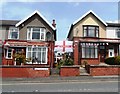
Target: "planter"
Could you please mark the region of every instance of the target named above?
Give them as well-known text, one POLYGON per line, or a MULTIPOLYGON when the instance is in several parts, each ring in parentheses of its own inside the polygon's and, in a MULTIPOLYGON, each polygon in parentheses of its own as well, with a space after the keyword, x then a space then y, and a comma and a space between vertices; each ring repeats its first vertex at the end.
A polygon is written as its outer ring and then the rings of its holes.
POLYGON ((60 76, 64 77, 65 76, 79 76, 80 74, 79 66, 75 65, 71 65, 73 66, 61 66, 60 71, 60 76))

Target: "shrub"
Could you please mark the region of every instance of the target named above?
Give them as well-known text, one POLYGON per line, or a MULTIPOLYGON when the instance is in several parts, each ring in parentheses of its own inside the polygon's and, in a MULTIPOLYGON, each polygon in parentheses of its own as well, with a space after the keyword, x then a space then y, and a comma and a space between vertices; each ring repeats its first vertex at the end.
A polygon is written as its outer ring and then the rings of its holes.
POLYGON ((115 59, 115 63, 116 65, 120 65, 120 56, 116 56, 115 59))
POLYGON ((72 59, 68 57, 68 59, 67 57, 64 61, 64 64, 62 65, 73 65, 73 60, 72 59))
POLYGON ((115 56, 117 57, 110 57, 105 59, 105 63, 111 65, 120 65, 120 56, 115 56))
POLYGON ((115 58, 114 57, 110 57, 105 59, 105 63, 111 65, 115 65, 115 58))
POLYGON ((74 64, 73 59, 71 58, 66 54, 64 54, 64 59, 61 59, 59 63, 56 67, 58 68, 56 69, 60 69, 62 65, 65 65, 69 66, 74 64))
POLYGON ((26 63, 26 58, 24 54, 20 53, 17 53, 13 56, 16 60, 17 64, 26 63))

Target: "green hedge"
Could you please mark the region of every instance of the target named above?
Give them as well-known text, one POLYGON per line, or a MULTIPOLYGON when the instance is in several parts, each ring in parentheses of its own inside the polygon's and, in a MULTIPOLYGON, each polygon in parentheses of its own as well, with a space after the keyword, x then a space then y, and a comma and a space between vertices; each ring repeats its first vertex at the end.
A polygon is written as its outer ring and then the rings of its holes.
POLYGON ((111 65, 120 65, 120 56, 115 56, 117 57, 110 57, 105 59, 105 63, 111 65))

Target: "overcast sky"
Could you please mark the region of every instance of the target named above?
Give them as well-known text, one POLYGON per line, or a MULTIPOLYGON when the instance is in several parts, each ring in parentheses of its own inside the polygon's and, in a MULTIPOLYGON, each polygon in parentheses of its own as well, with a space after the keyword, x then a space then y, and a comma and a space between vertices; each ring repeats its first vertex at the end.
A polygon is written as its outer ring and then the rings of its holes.
POLYGON ((33 2, 34 0, 27 0, 31 2, 21 2, 26 0, 18 0, 20 2, 6 2, 0 3, 0 13, 1 11, 2 15, 0 15, 0 20, 4 19, 5 20, 21 20, 25 18, 25 17, 29 15, 36 10, 38 10, 51 24, 53 19, 57 20, 56 21, 57 27, 57 40, 65 40, 67 36, 69 29, 69 28, 72 23, 83 15, 90 10, 92 10, 102 19, 106 22, 107 21, 114 21, 118 20, 118 3, 116 2, 33 2))

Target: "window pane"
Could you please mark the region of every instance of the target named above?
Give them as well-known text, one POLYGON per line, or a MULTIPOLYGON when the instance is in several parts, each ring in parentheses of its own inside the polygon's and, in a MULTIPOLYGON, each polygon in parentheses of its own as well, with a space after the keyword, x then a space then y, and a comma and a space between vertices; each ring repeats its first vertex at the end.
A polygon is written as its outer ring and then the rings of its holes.
POLYGON ((11 58, 12 56, 12 50, 10 49, 8 49, 7 58, 11 58))
POLYGON ((33 32, 32 35, 32 39, 40 39, 40 32, 33 32))
POLYGON ((33 28, 33 31, 40 31, 40 28, 33 28))
POLYGON ((8 58, 11 58, 11 53, 8 53, 8 58))
POLYGON ((117 37, 120 38, 120 31, 117 32, 117 37))
POLYGON ((95 58, 98 58, 98 49, 99 48, 95 47, 95 58))
POLYGON ((43 33, 45 32, 41 33, 41 40, 44 40, 45 38, 45 33, 43 33))
POLYGON ((42 52, 42 63, 46 63, 46 52, 42 52))
POLYGON ((38 62, 41 63, 41 52, 38 52, 38 62))
POLYGON ((11 53, 13 51, 10 49, 8 49, 8 53, 11 53))
POLYGON ((85 58, 85 47, 82 47, 82 58, 85 58))
POLYGON ((95 56, 95 51, 93 46, 91 46, 91 58, 94 58, 95 56))
POLYGON ((90 56, 90 50, 88 45, 86 48, 86 58, 89 58, 90 56))
POLYGON ((88 27, 88 36, 93 37, 95 36, 95 27, 88 27))
POLYGON ((28 52, 27 54, 27 58, 31 58, 32 56, 31 57, 31 52, 28 52))
POLYGON ((87 35, 87 30, 84 30, 84 37, 88 36, 87 35))
POLYGON ((18 38, 18 32, 11 32, 11 38, 16 39, 18 38))
POLYGON ((98 37, 98 30, 96 30, 96 37, 98 37))

